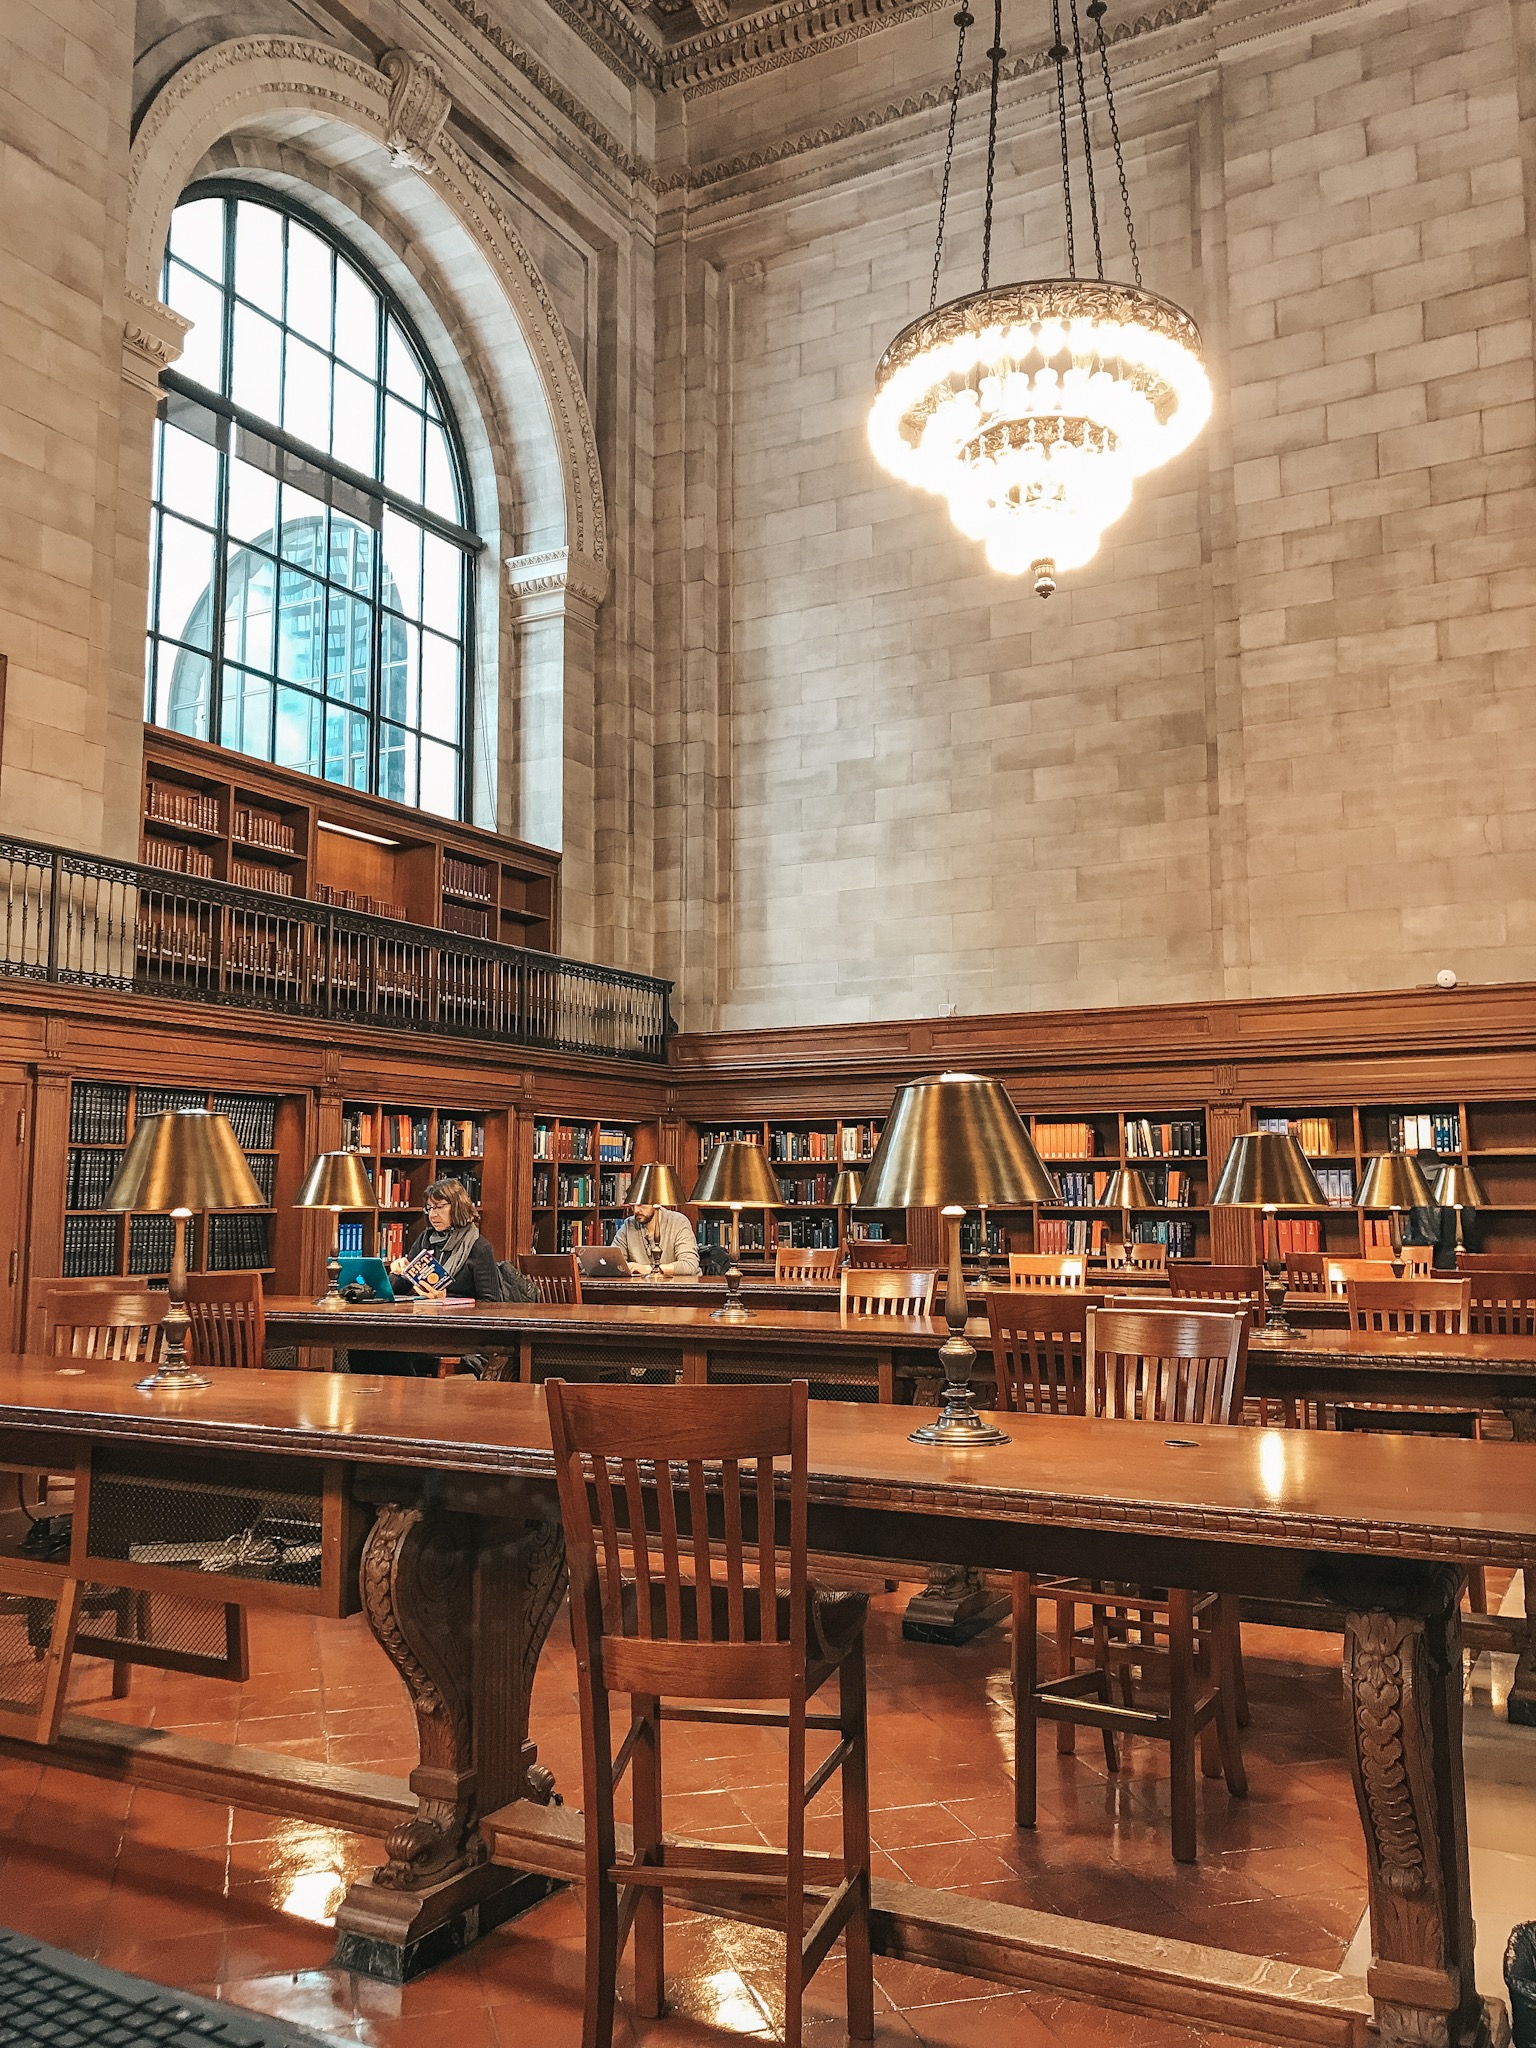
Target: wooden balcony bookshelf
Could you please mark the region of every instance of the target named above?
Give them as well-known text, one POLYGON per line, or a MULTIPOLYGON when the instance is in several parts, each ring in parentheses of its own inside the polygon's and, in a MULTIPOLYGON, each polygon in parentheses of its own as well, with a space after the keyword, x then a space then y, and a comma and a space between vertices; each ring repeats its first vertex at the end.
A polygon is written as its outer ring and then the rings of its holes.
POLYGON ((255 761, 213 745, 146 727, 141 856, 145 863, 178 873, 313 901, 549 953, 559 942, 559 855, 255 761))
POLYGON ((378 1210, 343 1219, 338 1241, 342 1254, 365 1254, 391 1258, 401 1255, 425 1222, 422 1197, 431 1181, 459 1178, 482 1211, 482 1229, 502 1258, 510 1238, 505 1210, 507 1119, 505 1113, 407 1104, 396 1101, 346 1100, 342 1107, 342 1146, 363 1154, 378 1198, 378 1210))

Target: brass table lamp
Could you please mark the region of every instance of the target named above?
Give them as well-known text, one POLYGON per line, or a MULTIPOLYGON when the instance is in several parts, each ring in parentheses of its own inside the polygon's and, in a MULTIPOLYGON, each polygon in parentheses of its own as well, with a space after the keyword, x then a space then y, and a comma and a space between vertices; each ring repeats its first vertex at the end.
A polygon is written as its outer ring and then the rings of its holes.
POLYGON ((1464 1209, 1477 1209, 1488 1206, 1486 1195, 1473 1168, 1464 1162, 1452 1162, 1440 1167, 1433 1185, 1433 1200, 1441 1207, 1452 1207, 1456 1212, 1456 1243, 1459 1248, 1463 1244, 1462 1213, 1464 1209))
POLYGON ((138 1122, 102 1205, 106 1210, 171 1214, 174 1227, 168 1307, 161 1326, 166 1343, 157 1369, 136 1385, 145 1394, 207 1387, 211 1381, 186 1363, 186 1341, 188 1333, 186 1223, 194 1212, 268 1207, 267 1199, 255 1181, 246 1158, 226 1117, 214 1111, 170 1110, 138 1122))
POLYGON ((1104 1192, 1095 1205, 1099 1209, 1121 1212, 1121 1241, 1120 1264, 1127 1266, 1131 1263, 1130 1248, 1132 1227, 1131 1212, 1154 1211, 1160 1206, 1155 1200, 1143 1174, 1138 1168, 1121 1166, 1111 1173, 1104 1192))
POLYGON ((860 1204, 862 1183, 860 1174, 845 1168, 838 1172, 831 1194, 831 1201, 837 1212, 838 1245, 841 1252, 841 1266, 846 1267, 849 1262, 849 1211, 860 1204))
POLYGON ((1008 1441, 1006 1433, 981 1418, 974 1407, 970 1383, 976 1354, 965 1335, 969 1302, 961 1264, 960 1222, 967 1208, 1057 1203, 1060 1196, 1001 1082, 972 1074, 948 1073, 923 1078, 899 1089, 864 1181, 860 1206, 867 1209, 941 1208, 948 1226, 948 1267, 944 1313, 950 1334, 939 1355, 947 1373, 939 1418, 911 1433, 912 1442, 981 1446, 1008 1441))
POLYGON ((339 1290, 340 1253, 339 1248, 340 1219, 343 1213, 377 1208, 377 1197, 362 1154, 352 1149, 318 1154, 313 1160, 294 1204, 294 1208, 332 1211, 337 1215, 336 1230, 327 1264, 328 1291, 314 1305, 326 1309, 341 1309, 347 1306, 339 1290))
POLYGON ((1372 1157, 1368 1162, 1354 1203, 1359 1211, 1385 1211, 1389 1218, 1392 1273, 1397 1280, 1403 1278, 1403 1213, 1411 1209, 1432 1206, 1434 1198, 1416 1159, 1409 1153, 1388 1153, 1372 1157))
POLYGON ((1325 1212, 1330 1208, 1292 1132, 1242 1132, 1234 1139, 1211 1199, 1211 1206, 1255 1208, 1263 1212, 1263 1252, 1266 1274, 1266 1329, 1290 1335, 1292 1328, 1285 1316, 1286 1281, 1276 1225, 1278 1211, 1325 1212))
POLYGON ((750 1319, 752 1313, 739 1296, 742 1278, 739 1268, 739 1217, 742 1206, 772 1209, 782 1205, 783 1198, 778 1183, 759 1145, 730 1139, 713 1147, 689 1199, 694 1206, 724 1208, 730 1211, 731 1264, 726 1276, 727 1296, 721 1307, 712 1312, 712 1319, 734 1323, 750 1319))
MULTIPOLYGON (((671 1166, 663 1162, 645 1162, 631 1178, 626 1199, 631 1208, 644 1205, 679 1210, 684 1206, 685 1198, 678 1177, 671 1166)), ((651 1276, 659 1273, 659 1250, 652 1250, 651 1276)))

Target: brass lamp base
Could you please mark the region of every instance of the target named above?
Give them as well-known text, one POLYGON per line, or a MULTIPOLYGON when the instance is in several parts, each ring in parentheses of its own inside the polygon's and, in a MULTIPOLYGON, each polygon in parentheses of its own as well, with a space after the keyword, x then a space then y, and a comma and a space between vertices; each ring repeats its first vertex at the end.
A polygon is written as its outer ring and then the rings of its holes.
POLYGON ((752 1312, 739 1296, 743 1275, 734 1262, 726 1273, 727 1293, 725 1302, 711 1314, 711 1319, 725 1323, 741 1323, 752 1319, 752 1312))
MULTIPOLYGON (((156 1371, 135 1383, 135 1390, 144 1394, 154 1394, 205 1389, 213 1384, 207 1376, 193 1368, 186 1359, 183 1333, 175 1332, 156 1371)), ((174 1308, 168 1312, 167 1321, 176 1313, 174 1308)))
POLYGON ((982 1417, 975 1408, 970 1381, 976 1353, 968 1339, 951 1337, 938 1354, 946 1369, 946 1383, 942 1391, 940 1412, 935 1420, 910 1433, 908 1441, 920 1444, 954 1446, 993 1446, 1011 1441, 1008 1434, 982 1417))
POLYGON ((344 1310, 348 1305, 339 1289, 340 1258, 334 1252, 327 1262, 327 1273, 328 1285, 326 1293, 314 1301, 314 1307, 329 1310, 344 1310))

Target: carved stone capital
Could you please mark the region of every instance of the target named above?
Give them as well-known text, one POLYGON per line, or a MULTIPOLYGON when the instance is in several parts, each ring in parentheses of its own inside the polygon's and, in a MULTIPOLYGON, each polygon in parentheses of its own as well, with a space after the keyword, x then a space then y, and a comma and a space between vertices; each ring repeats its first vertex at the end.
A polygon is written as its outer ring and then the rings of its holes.
POLYGON ((394 162, 431 174, 435 151, 453 105, 440 66, 429 56, 396 48, 385 51, 378 68, 390 82, 386 142, 394 162))
POLYGON ((608 574, 606 563, 560 548, 506 558, 508 589, 522 617, 547 616, 557 610, 572 613, 592 624, 607 592, 608 574))
POLYGON ((123 375, 130 384, 143 391, 158 395, 161 372, 176 362, 182 352, 192 322, 157 299, 130 286, 125 288, 126 312, 123 340, 123 375))

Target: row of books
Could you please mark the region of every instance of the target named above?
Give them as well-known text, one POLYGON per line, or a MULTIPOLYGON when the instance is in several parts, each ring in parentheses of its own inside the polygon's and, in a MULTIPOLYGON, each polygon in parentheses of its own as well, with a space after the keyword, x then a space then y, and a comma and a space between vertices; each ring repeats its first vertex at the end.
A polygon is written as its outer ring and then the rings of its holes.
POLYGON ((220 832, 218 799, 215 795, 151 780, 147 789, 146 816, 150 819, 212 833, 220 832))
POLYGON ((1322 1250, 1321 1223, 1314 1219, 1276 1218, 1276 1226, 1278 1247, 1282 1257, 1290 1253, 1316 1253, 1322 1250))
MULTIPOLYGON (((716 1246, 729 1248, 731 1234, 729 1216, 705 1215, 698 1225, 698 1243, 705 1248, 716 1246)), ((752 1213, 742 1212, 740 1219, 739 1244, 743 1254, 750 1252, 761 1253, 765 1246, 765 1233, 761 1212, 752 1213)))
POLYGON ((779 1177, 778 1182, 781 1195, 785 1202, 797 1206, 824 1206, 831 1201, 836 1177, 833 1173, 828 1172, 793 1178, 779 1177))
POLYGON ((835 1249, 839 1243, 835 1216, 782 1219, 776 1223, 776 1242, 782 1246, 805 1250, 835 1249))
POLYGON ((1068 1206, 1090 1206, 1100 1201, 1107 1190, 1110 1176, 1106 1171, 1058 1171, 1054 1177, 1060 1192, 1061 1202, 1068 1206))
POLYGON ((296 836, 292 825, 279 815, 238 802, 233 809, 233 837, 247 843, 291 854, 297 851, 296 836))
MULTIPOLYGON (((341 1258, 363 1256, 366 1251, 366 1224, 362 1218, 344 1218, 339 1223, 336 1236, 336 1251, 341 1258)), ((377 1225, 378 1256, 386 1260, 404 1256, 410 1227, 402 1221, 381 1221, 377 1225)))
POLYGON ((1355 1191, 1354 1173, 1352 1167, 1329 1167, 1318 1165, 1313 1168, 1314 1176, 1322 1192, 1334 1207, 1349 1208, 1353 1206, 1355 1191))
POLYGON ((594 1206, 597 1182, 591 1173, 562 1173, 558 1177, 558 1200, 561 1207, 584 1208, 594 1206))
POLYGON ((425 1112, 379 1112, 358 1108, 344 1108, 342 1126, 344 1147, 366 1153, 391 1153, 399 1155, 426 1156, 430 1150, 430 1116, 425 1112))
POLYGON ((378 1205, 382 1208, 411 1208, 415 1202, 409 1169, 381 1163, 374 1172, 374 1184, 378 1205))
POLYGON ((149 836, 144 841, 145 864, 158 869, 204 879, 212 878, 214 873, 213 855, 207 850, 184 841, 171 841, 149 836))
POLYGON ((258 1214, 247 1213, 209 1217, 208 1225, 207 1258, 209 1271, 230 1271, 260 1269, 270 1265, 268 1238, 268 1218, 258 1214))
POLYGON ((491 870, 485 865, 445 851, 443 857, 442 886, 446 890, 487 903, 493 900, 493 883, 491 870))
POLYGON ((484 1125, 480 1119, 469 1117, 454 1117, 440 1111, 438 1115, 436 1151, 440 1158, 480 1158, 484 1156, 485 1142, 484 1125))
POLYGON ((69 1138, 72 1144, 105 1143, 126 1144, 130 1089, 126 1084, 99 1082, 75 1082, 71 1094, 69 1138))
POLYGON ((405 920, 405 910, 401 905, 363 893, 338 888, 322 883, 314 883, 311 892, 313 899, 317 902, 345 910, 400 921, 405 920))
POLYGON ((1096 1130, 1091 1123, 1080 1121, 1036 1122, 1032 1134, 1036 1150, 1043 1159, 1077 1159, 1097 1156, 1099 1149, 1096 1130))
POLYGON ((1203 1121, 1196 1119, 1156 1122, 1146 1118, 1126 1117, 1125 1122, 1125 1150, 1127 1158, 1150 1158, 1203 1155, 1205 1142, 1203 1121))
POLYGON ((1164 1246, 1169 1257, 1179 1259, 1190 1259, 1195 1256, 1196 1238, 1194 1224, 1175 1221, 1154 1221, 1136 1220, 1133 1229, 1134 1242, 1148 1244, 1159 1244, 1164 1246))
POLYGON ((769 1132, 767 1152, 770 1160, 776 1162, 835 1161, 840 1157, 839 1136, 837 1130, 796 1130, 773 1128, 769 1132))
POLYGON ((630 1164, 633 1159, 633 1132, 603 1127, 599 1131, 598 1158, 602 1164, 630 1164))
POLYGON ((613 1208, 627 1206, 629 1199, 629 1192, 634 1176, 629 1173, 608 1173, 599 1175, 599 1202, 605 1207, 613 1208))
POLYGON ((701 1131, 699 1135, 700 1164, 708 1158, 717 1145, 727 1142, 740 1142, 761 1145, 763 1141, 762 1126, 753 1124, 730 1127, 715 1127, 701 1131))
MULTIPOLYGON (((968 1257, 979 1257, 982 1250, 981 1224, 979 1218, 964 1220, 961 1225, 960 1238, 962 1255, 968 1257)), ((1004 1256, 1008 1250, 1007 1236, 1003 1226, 988 1220, 986 1250, 990 1256, 1004 1256)))
POLYGON ((70 1150, 68 1157, 65 1207, 69 1210, 92 1210, 100 1208, 123 1156, 120 1149, 102 1147, 88 1150, 70 1150))
MULTIPOLYGON (((269 1096, 215 1094, 209 1100, 209 1106, 227 1118, 237 1140, 247 1152, 273 1150, 276 1140, 277 1098, 269 1096)), ((140 1115, 145 1113, 146 1090, 139 1088, 137 1110, 140 1115)), ((195 1098, 190 1106, 200 1106, 203 1098, 195 1098)))
POLYGON ((1082 1218, 1064 1219, 1041 1216, 1037 1218, 1034 1231, 1035 1250, 1041 1253, 1060 1254, 1102 1253, 1108 1241, 1108 1223, 1098 1219, 1082 1218))
POLYGON ((294 879, 290 871, 273 867, 265 863, 248 861, 236 858, 231 860, 229 879, 234 886, 290 898, 294 895, 294 879))
POLYGON ((1459 1153, 1461 1148, 1461 1128, 1459 1112, 1449 1110, 1424 1113, 1388 1113, 1388 1136, 1390 1149, 1395 1152, 1431 1150, 1442 1155, 1459 1153))
POLYGON ((62 1271, 63 1277, 89 1277, 116 1273, 118 1268, 119 1221, 115 1213, 99 1216, 69 1216, 64 1221, 62 1271))
POLYGON ((588 1160, 592 1157, 593 1129, 592 1125, 567 1123, 549 1124, 536 1121, 533 1132, 533 1156, 535 1160, 588 1160))
POLYGON ((604 1241, 603 1227, 594 1219, 573 1217, 562 1219, 558 1225, 556 1247, 560 1251, 570 1251, 584 1245, 598 1244, 604 1241))
POLYGON ((871 1122, 860 1124, 844 1124, 841 1129, 841 1156, 844 1163, 871 1158, 878 1145, 883 1127, 879 1124, 871 1122))
POLYGON ((1293 1133, 1302 1151, 1310 1157, 1328 1157, 1338 1150, 1332 1118, 1324 1116, 1305 1116, 1296 1118, 1276 1117, 1258 1117, 1255 1126, 1262 1131, 1293 1133))
POLYGON ((491 910, 475 905, 446 899, 441 906, 441 929, 458 935, 488 940, 493 936, 491 910))

